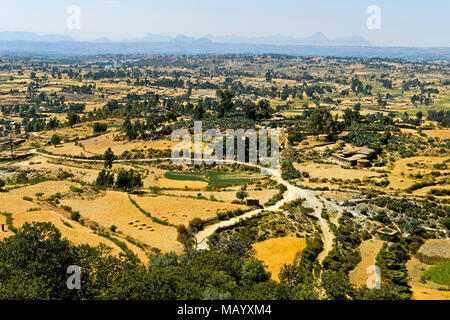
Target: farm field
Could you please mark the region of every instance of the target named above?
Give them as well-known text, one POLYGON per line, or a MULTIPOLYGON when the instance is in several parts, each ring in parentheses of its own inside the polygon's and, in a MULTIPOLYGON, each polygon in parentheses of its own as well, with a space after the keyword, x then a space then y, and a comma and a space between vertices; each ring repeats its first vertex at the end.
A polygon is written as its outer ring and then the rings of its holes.
POLYGON ((358 286, 366 285, 369 276, 373 273, 373 269, 369 275, 368 271, 368 267, 371 266, 376 265, 376 258, 384 242, 380 240, 368 240, 361 243, 359 248, 361 253, 361 261, 354 269, 349 272, 350 282, 358 286))
POLYGON ((257 243, 252 246, 256 250, 255 258, 262 260, 267 267, 267 270, 271 272, 271 279, 279 282, 278 275, 280 270, 284 264, 289 264, 293 263, 296 257, 306 246, 306 240, 301 238, 290 237, 270 239, 257 243))
POLYGON ((232 211, 239 209, 246 209, 246 206, 218 202, 206 200, 177 197, 171 196, 145 196, 139 197, 131 196, 138 204, 143 209, 159 219, 163 220, 175 225, 180 225, 182 224, 187 226, 192 219, 197 218, 204 220, 215 218, 217 216, 217 212, 232 211))
POLYGON ((164 252, 169 252, 171 251, 180 252, 182 246, 176 240, 176 230, 174 227, 166 226, 153 222, 151 218, 147 217, 136 208, 131 202, 126 193, 112 191, 108 191, 105 196, 94 200, 83 200, 79 199, 63 200, 60 202, 70 207, 75 211, 79 211, 81 216, 106 229, 110 228, 113 225, 117 227, 117 232, 135 239, 152 248, 157 248, 164 252))
POLYGON ((450 286, 448 283, 448 275, 445 270, 448 270, 448 259, 450 259, 450 241, 448 240, 431 239, 426 241, 426 242, 420 249, 417 255, 411 258, 406 265, 409 277, 409 281, 413 294, 412 298, 416 300, 450 300, 450 286), (436 265, 437 261, 442 261, 442 259, 447 259, 445 263, 439 266, 436 265), (432 281, 432 279, 439 279, 437 283, 432 281), (438 272, 432 270, 438 268, 438 272))
POLYGON ((164 176, 167 180, 182 181, 189 181, 190 184, 191 181, 198 182, 203 182, 213 187, 216 186, 223 186, 242 185, 252 181, 258 180, 262 177, 258 175, 241 174, 211 171, 209 171, 205 173, 199 172, 166 172, 164 176))
POLYGON ((316 164, 302 164, 294 163, 295 168, 301 172, 305 171, 309 173, 311 177, 316 178, 322 178, 333 179, 331 178, 347 180, 359 179, 361 180, 365 177, 369 178, 376 177, 381 175, 373 170, 361 169, 345 169, 340 166, 342 165, 316 164))
MULTIPOLYGON (((422 174, 423 175, 431 173, 434 170, 433 165, 443 163, 449 159, 444 157, 410 157, 412 158, 407 158, 396 161, 395 166, 388 178, 390 182, 389 187, 395 189, 405 189, 412 186, 415 182, 410 175, 422 174)), ((443 170, 440 172, 450 172, 449 170, 443 170)))
MULTIPOLYGON (((236 191, 221 191, 217 192, 205 191, 201 191, 201 196, 206 197, 208 200, 212 197, 217 200, 227 202, 231 202, 237 199, 236 196, 236 191)), ((248 198, 252 199, 256 199, 260 200, 260 203, 263 204, 273 197, 274 195, 278 193, 278 190, 271 190, 269 189, 267 190, 258 191, 254 190, 247 190, 248 198)), ((176 190, 172 191, 165 191, 165 194, 175 195, 178 196, 182 196, 197 197, 199 193, 198 191, 193 191, 176 190)))
POLYGON ((450 299, 448 287, 450 208, 450 99, 449 66, 447 60, 290 56, 273 54, 217 55, 86 55, 70 57, 0 54, 0 226, 0 276, 12 286, 0 286, 0 299, 71 299, 74 295, 62 288, 59 274, 67 260, 59 246, 74 256, 86 278, 93 283, 92 290, 75 292, 80 299, 205 300, 311 299, 318 300, 450 299), (187 157, 195 158, 192 147, 200 136, 204 159, 209 146, 216 145, 215 156, 232 149, 237 154, 232 164, 180 163, 171 160, 181 143, 189 144, 187 157), (280 157, 253 167, 238 161, 238 146, 243 146, 246 160, 253 151, 252 129, 259 132, 257 155, 264 158, 264 130, 279 134, 279 154, 272 134, 267 137, 267 151, 280 157), (377 263, 383 271, 381 291, 367 289, 368 267, 377 263), (17 257, 14 250, 18 247, 45 248, 48 258, 43 261, 28 251, 17 257), (287 263, 291 271, 279 280, 279 271, 287 263), (99 244, 112 248, 106 255, 96 249, 99 244), (343 295, 334 289, 354 287, 343 295), (201 121, 202 133, 195 126, 201 121), (238 138, 242 129, 246 138, 238 138), (50 233, 53 242, 47 246, 50 233))

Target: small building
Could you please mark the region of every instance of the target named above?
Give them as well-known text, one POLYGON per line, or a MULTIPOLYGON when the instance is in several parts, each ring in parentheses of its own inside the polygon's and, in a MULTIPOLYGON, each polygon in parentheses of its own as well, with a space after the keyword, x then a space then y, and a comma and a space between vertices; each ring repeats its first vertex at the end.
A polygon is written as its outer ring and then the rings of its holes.
POLYGON ((261 207, 260 203, 258 199, 247 199, 246 201, 246 205, 252 207, 261 207))
POLYGON ((376 158, 376 151, 372 149, 366 148, 360 148, 362 149, 348 150, 339 150, 331 156, 344 164, 352 166, 361 165, 361 167, 371 167, 370 160, 376 158))

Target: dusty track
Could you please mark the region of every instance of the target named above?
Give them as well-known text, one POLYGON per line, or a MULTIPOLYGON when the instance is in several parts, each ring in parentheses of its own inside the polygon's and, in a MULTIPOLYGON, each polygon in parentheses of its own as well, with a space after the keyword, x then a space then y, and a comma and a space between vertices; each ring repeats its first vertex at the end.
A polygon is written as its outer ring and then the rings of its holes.
MULTIPOLYGON (((309 190, 302 189, 289 183, 281 177, 281 169, 275 169, 267 168, 257 165, 233 161, 234 164, 241 164, 259 168, 262 174, 270 175, 279 183, 284 185, 287 189, 282 200, 270 207, 263 209, 258 209, 248 212, 241 216, 209 226, 200 232, 196 234, 198 249, 208 249, 208 244, 207 240, 209 236, 213 235, 218 229, 235 225, 242 219, 248 219, 258 214, 263 211, 278 211, 284 204, 295 200, 301 198, 305 199, 305 205, 314 209, 314 215, 317 219, 322 232, 322 238, 324 245, 324 249, 320 254, 318 258, 320 264, 328 254, 332 247, 334 236, 330 229, 326 220, 321 217, 321 213, 323 205, 321 201, 316 196, 316 192, 309 190)), ((99 163, 103 162, 102 160, 82 159, 75 159, 70 157, 51 155, 32 150, 32 153, 53 159, 67 160, 90 163, 99 163)), ((157 159, 143 159, 121 160, 115 160, 114 163, 133 162, 139 162, 141 163, 159 161, 172 160, 169 158, 157 159)))

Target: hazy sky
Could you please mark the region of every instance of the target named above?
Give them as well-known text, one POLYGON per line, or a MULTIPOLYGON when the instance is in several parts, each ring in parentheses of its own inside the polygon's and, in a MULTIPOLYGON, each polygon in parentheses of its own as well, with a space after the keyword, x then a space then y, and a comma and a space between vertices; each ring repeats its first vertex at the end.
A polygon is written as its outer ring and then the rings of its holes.
POLYGON ((225 35, 265 36, 279 33, 285 35, 300 37, 309 36, 316 32, 322 32, 329 37, 360 35, 377 45, 400 46, 450 46, 450 0, 444 0, 311 0, 307 1, 301 0, 69 0, 0 0, 0 31, 30 31, 42 34, 68 34, 79 40, 93 40, 104 36, 116 40, 141 37, 149 33, 168 35, 182 34, 196 37, 208 34, 225 35), (369 5, 377 5, 381 10, 381 30, 369 30, 366 25, 368 17, 366 10, 369 5), (71 30, 67 28, 67 8, 71 5, 78 5, 81 10, 81 30, 71 30))

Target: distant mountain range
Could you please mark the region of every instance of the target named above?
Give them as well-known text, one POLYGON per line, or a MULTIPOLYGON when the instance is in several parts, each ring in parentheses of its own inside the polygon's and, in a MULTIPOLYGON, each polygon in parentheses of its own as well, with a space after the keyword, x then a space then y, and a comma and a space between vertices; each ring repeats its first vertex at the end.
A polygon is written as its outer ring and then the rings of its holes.
MULTIPOLYGON (((359 36, 341 37, 333 39, 327 38, 324 34, 319 32, 309 37, 300 38, 294 37, 284 36, 280 34, 262 37, 250 37, 230 35, 228 36, 215 36, 210 34, 199 38, 190 37, 183 35, 178 35, 174 37, 155 34, 149 34, 142 38, 132 39, 128 39, 120 42, 157 42, 166 43, 170 42, 193 43, 228 43, 251 44, 286 45, 302 45, 325 46, 371 46, 370 42, 364 38, 359 36)), ((41 35, 31 32, 0 32, 0 41, 26 41, 45 42, 76 41, 71 36, 63 35, 41 35)), ((103 37, 92 42, 112 42, 109 38, 103 37)))
POLYGON ((384 47, 371 45, 369 41, 360 36, 341 37, 330 39, 320 32, 308 37, 300 38, 277 35, 261 37, 225 36, 208 35, 198 38, 179 35, 175 37, 153 34, 149 34, 142 38, 119 41, 113 41, 104 37, 90 42, 74 40, 72 37, 64 35, 39 35, 28 32, 0 32, 0 53, 22 53, 61 56, 112 54, 173 54, 177 55, 186 54, 281 54, 301 56, 324 56, 357 57, 365 58, 376 57, 415 59, 433 59, 450 60, 450 47, 415 48, 411 47, 384 47))
POLYGON ((47 42, 70 41, 74 41, 73 37, 66 35, 39 35, 35 33, 31 32, 0 32, 0 41, 13 41, 20 40, 24 41, 47 42))

